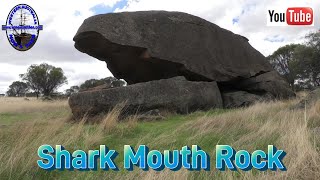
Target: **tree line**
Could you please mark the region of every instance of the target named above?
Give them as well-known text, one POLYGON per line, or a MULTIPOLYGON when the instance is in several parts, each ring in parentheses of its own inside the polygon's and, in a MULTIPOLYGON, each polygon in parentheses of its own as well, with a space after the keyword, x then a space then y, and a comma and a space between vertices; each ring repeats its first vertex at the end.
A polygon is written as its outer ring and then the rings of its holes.
POLYGON ((6 94, 7 96, 12 97, 34 96, 38 98, 40 95, 45 96, 63 96, 68 97, 71 95, 80 91, 85 91, 98 86, 103 85, 108 88, 124 86, 126 82, 122 80, 118 80, 118 79, 114 77, 110 77, 99 79, 91 79, 84 82, 79 86, 72 86, 68 89, 67 89, 62 93, 57 92, 58 88, 65 84, 69 83, 68 82, 64 72, 61 68, 50 65, 46 63, 43 63, 39 65, 32 65, 28 68, 26 73, 19 75, 22 81, 15 81, 10 85, 6 94))
POLYGON ((87 80, 84 82, 79 86, 71 86, 69 89, 65 90, 65 94, 68 96, 73 95, 71 94, 77 93, 82 91, 86 91, 99 86, 105 86, 102 88, 110 88, 117 87, 121 87, 126 85, 126 82, 122 80, 120 80, 114 77, 106 77, 108 78, 96 79, 91 79, 87 80))
POLYGON ((304 89, 312 89, 320 86, 320 32, 310 32, 305 38, 306 42, 302 44, 291 44, 283 46, 278 49, 271 55, 266 58, 271 64, 276 71, 287 81, 292 89, 296 91, 304 89))

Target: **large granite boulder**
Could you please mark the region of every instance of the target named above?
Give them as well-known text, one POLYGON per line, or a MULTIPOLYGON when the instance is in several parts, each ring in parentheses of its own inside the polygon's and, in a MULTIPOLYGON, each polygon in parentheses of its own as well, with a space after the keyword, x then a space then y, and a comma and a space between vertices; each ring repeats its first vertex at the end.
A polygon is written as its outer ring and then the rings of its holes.
MULTIPOLYGON (((132 92, 124 88, 132 89, 131 85, 138 83, 167 79, 179 76, 185 77, 189 82, 184 84, 212 82, 218 85, 221 94, 240 91, 245 92, 252 97, 259 96, 263 97, 271 95, 274 98, 289 98, 294 96, 287 83, 273 70, 271 66, 262 54, 253 48, 245 37, 235 34, 201 18, 189 14, 178 12, 154 11, 143 11, 141 12, 133 12, 113 13, 93 16, 85 20, 74 37, 75 44, 75 48, 82 52, 87 54, 107 63, 108 68, 116 78, 126 80, 129 85, 128 87, 120 88, 121 92, 132 92)), ((101 93, 108 97, 114 95, 109 93, 115 90, 101 90, 100 92, 82 93, 76 96, 79 99, 71 98, 71 105, 79 101, 79 106, 82 96, 89 100, 88 97, 93 98, 91 101, 101 101, 94 98, 100 97, 101 93)), ((141 97, 139 107, 148 106, 150 99, 141 97)), ((159 99, 164 98, 161 93, 169 94, 163 91, 153 98, 159 99)), ((145 97, 153 96, 154 94, 148 95, 149 91, 143 93, 145 97)), ((123 99, 132 97, 129 95, 123 95, 123 99)), ((139 84, 139 86, 149 86, 145 85, 139 84)), ((244 104, 238 102, 234 104, 244 104)), ((172 89, 179 91, 180 86, 178 89, 172 89)), ((98 109, 101 107, 93 107, 98 109)))
POLYGON ((185 76, 187 79, 197 81, 217 81, 221 82, 249 78, 256 75, 273 70, 270 64, 266 61, 264 56, 256 50, 249 44, 247 39, 239 35, 233 33, 205 20, 195 16, 179 12, 151 11, 144 12, 133 12, 113 13, 93 16, 85 20, 74 37, 75 47, 80 51, 88 54, 100 60, 107 62, 108 67, 117 79, 124 79, 130 84, 160 79, 169 78, 180 75, 185 76))
POLYGON ((188 81, 183 77, 175 77, 175 78, 152 81, 144 83, 139 83, 125 87, 121 87, 83 92, 72 95, 69 100, 69 104, 72 110, 73 115, 77 118, 79 118, 86 114, 89 116, 93 116, 103 112, 107 112, 113 109, 117 105, 123 103, 125 104, 124 111, 127 115, 146 112, 155 109, 161 109, 181 113, 189 113, 200 109, 203 110, 213 108, 221 108, 223 107, 220 91, 216 82, 198 82, 188 81))

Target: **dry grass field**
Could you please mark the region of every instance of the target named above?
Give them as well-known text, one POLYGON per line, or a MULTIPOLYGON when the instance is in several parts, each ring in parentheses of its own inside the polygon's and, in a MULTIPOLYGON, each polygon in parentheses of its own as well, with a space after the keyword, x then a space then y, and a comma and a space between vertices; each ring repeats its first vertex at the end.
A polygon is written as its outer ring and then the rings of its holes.
POLYGON ((231 110, 213 110, 206 112, 196 112, 189 115, 171 115, 164 120, 158 121, 138 122, 134 116, 124 121, 118 122, 119 109, 116 109, 104 117, 100 123, 91 124, 85 123, 86 119, 82 119, 79 123, 69 122, 71 113, 66 101, 43 102, 39 100, 33 99, 26 101, 22 98, 0 98, 0 179, 104 179, 108 178, 117 179, 248 179, 320 179, 320 105, 319 101, 310 108, 298 110, 290 108, 299 100, 282 101, 263 103, 259 103, 250 107, 231 110), (197 144, 204 150, 211 154, 211 171, 190 171, 182 169, 175 172, 166 169, 160 172, 151 170, 146 172, 136 168, 131 173, 121 168, 123 148, 126 144, 136 147, 142 144, 147 145, 151 150, 178 149, 185 145, 197 144), (43 144, 53 145, 60 144, 70 151, 78 149, 86 150, 99 148, 100 143, 118 151, 120 156, 116 164, 120 167, 118 172, 100 170, 96 171, 46 171, 39 168, 35 162, 39 159, 36 149, 43 144), (229 144, 237 150, 244 149, 251 152, 257 149, 267 150, 267 145, 271 144, 286 151, 287 154, 284 159, 287 171, 267 171, 261 172, 256 170, 248 171, 219 171, 214 168, 214 153, 216 144, 229 144))

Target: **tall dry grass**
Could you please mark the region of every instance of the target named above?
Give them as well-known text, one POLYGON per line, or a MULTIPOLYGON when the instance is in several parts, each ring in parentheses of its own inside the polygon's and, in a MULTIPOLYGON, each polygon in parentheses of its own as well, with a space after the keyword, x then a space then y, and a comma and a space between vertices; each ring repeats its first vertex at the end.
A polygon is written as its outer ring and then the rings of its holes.
POLYGON ((40 112, 52 112, 52 110, 56 110, 69 109, 68 104, 66 100, 48 101, 42 101, 35 98, 29 98, 29 100, 25 100, 24 98, 0 97, 0 113, 19 113, 40 112))
MULTIPOLYGON (((179 133, 181 129, 187 129, 191 132, 197 132, 186 138, 187 142, 202 137, 209 135, 213 132, 225 136, 232 136, 232 134, 238 134, 230 145, 238 150, 244 149, 252 152, 257 149, 261 149, 266 150, 268 144, 272 144, 279 148, 284 150, 287 154, 284 159, 284 163, 287 169, 285 172, 274 172, 270 171, 262 172, 244 171, 234 172, 229 171, 225 172, 218 172, 214 170, 209 173, 203 173, 203 177, 209 178, 209 177, 221 179, 233 179, 237 178, 244 179, 320 179, 320 130, 320 101, 314 104, 308 109, 291 109, 298 102, 296 101, 278 102, 260 103, 248 108, 241 109, 213 117, 201 117, 197 120, 192 122, 188 122, 175 131, 179 133)), ((179 179, 169 172, 164 172, 172 179, 179 179)), ((190 177, 194 177, 194 173, 190 172, 186 172, 190 177)))
MULTIPOLYGON (((250 107, 231 111, 217 115, 205 115, 192 120, 182 122, 171 132, 165 132, 147 143, 143 137, 135 142, 137 146, 141 144, 153 145, 171 143, 176 143, 179 134, 187 132, 182 143, 186 144, 210 137, 217 137, 228 140, 229 144, 237 150, 244 149, 252 152, 257 149, 266 150, 269 143, 288 152, 283 161, 288 171, 265 172, 251 171, 246 172, 242 171, 236 172, 229 171, 221 172, 214 169, 214 161, 211 162, 212 167, 210 172, 198 172, 182 169, 176 172, 165 170, 160 172, 136 170, 132 172, 120 172, 116 173, 104 172, 83 172, 68 174, 67 179, 98 179, 102 178, 125 179, 233 179, 237 178, 244 179, 320 179, 320 105, 319 101, 307 109, 291 109, 298 100, 260 103, 250 107)), ((117 107, 100 121, 95 124, 86 124, 87 118, 83 119, 77 123, 69 123, 67 117, 56 117, 44 121, 36 120, 19 122, 4 128, 0 128, 0 178, 11 179, 44 179, 48 178, 57 179, 62 178, 61 174, 66 172, 47 172, 37 167, 37 148, 43 144, 48 144, 52 145, 61 144, 68 147, 69 152, 78 149, 86 150, 98 147, 107 135, 124 133, 139 126, 139 122, 133 117, 120 125, 118 119, 121 107, 117 107)), ((9 102, 10 106, 0 104, 0 112, 22 113, 40 110, 45 112, 60 110, 67 107, 66 102, 39 102, 35 100, 31 102, 16 101, 20 103, 9 102)), ((113 144, 117 143, 117 139, 113 139, 113 144)), ((212 144, 213 150, 216 144, 212 144)))
MULTIPOLYGON (((88 119, 85 117, 77 122, 71 122, 69 116, 64 117, 54 116, 46 120, 39 119, 28 121, 21 121, 5 127, 0 127, 0 179, 4 178, 7 179, 46 179, 45 176, 41 176, 41 173, 47 174, 49 173, 39 169, 35 171, 32 170, 37 167, 36 161, 40 158, 37 155, 37 148, 46 143, 54 147, 59 144, 68 147, 68 150, 73 151, 77 149, 88 150, 99 146, 105 135, 112 132, 120 133, 124 130, 117 127, 119 114, 120 114, 122 106, 117 106, 109 113, 102 117, 101 121, 96 122, 95 124, 87 123, 88 119)), ((43 117, 46 117, 46 113, 53 112, 67 114, 66 111, 70 113, 70 111, 66 101, 60 101, 46 102, 34 99, 30 101, 26 101, 21 98, 7 98, 2 100, 0 106, 0 113, 11 113, 15 114, 41 112, 43 113, 43 117)), ((135 127, 137 120, 133 117, 123 120, 127 122, 123 129, 135 127)))

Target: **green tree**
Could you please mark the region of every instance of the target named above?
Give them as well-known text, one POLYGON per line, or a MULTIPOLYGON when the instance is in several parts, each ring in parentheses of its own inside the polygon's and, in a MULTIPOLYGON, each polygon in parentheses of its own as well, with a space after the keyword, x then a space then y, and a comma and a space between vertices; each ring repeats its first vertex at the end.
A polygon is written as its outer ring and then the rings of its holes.
POLYGON ((78 86, 71 86, 70 88, 65 90, 65 93, 68 97, 75 93, 78 93, 80 89, 80 87, 78 86))
POLYGON ((314 49, 309 46, 300 46, 295 49, 295 59, 293 67, 295 67, 296 77, 296 86, 300 89, 308 88, 308 89, 313 87, 310 76, 312 71, 312 57, 314 53, 314 49))
POLYGON ((306 37, 306 43, 303 45, 296 44, 292 44, 281 47, 277 50, 271 55, 267 57, 270 62, 276 71, 277 70, 289 83, 293 90, 295 86, 299 88, 312 88, 320 85, 320 32, 310 32, 306 37))
POLYGON ((304 67, 309 69, 309 74, 308 79, 310 82, 312 86, 320 86, 320 31, 316 31, 318 32, 314 32, 310 33, 306 36, 307 40, 307 46, 309 47, 308 52, 309 57, 304 61, 306 61, 305 63, 306 67, 304 67))
POLYGON ((111 87, 121 87, 126 85, 126 82, 124 80, 120 80, 114 77, 108 77, 100 80, 104 81, 107 85, 109 85, 111 87))
POLYGON ((126 82, 122 80, 120 80, 114 77, 108 77, 96 80, 98 79, 93 79, 87 80, 83 83, 80 86, 80 90, 83 91, 102 85, 105 85, 110 88, 113 87, 118 87, 125 86, 126 84, 126 82))
POLYGON ((83 90, 81 91, 85 90, 99 86, 105 84, 105 82, 103 80, 91 79, 90 80, 86 80, 85 82, 80 85, 80 90, 83 90))
POLYGON ((38 98, 39 94, 40 93, 41 93, 45 96, 50 96, 51 93, 59 87, 64 84, 67 83, 67 78, 66 78, 62 69, 53 66, 45 63, 43 63, 39 65, 32 65, 28 68, 27 73, 20 75, 21 77, 27 84, 37 95, 38 98))
POLYGON ((8 96, 13 97, 20 97, 25 95, 28 91, 28 85, 26 83, 18 81, 13 82, 9 87, 9 90, 6 92, 8 96))
POLYGON ((295 56, 296 49, 298 48, 302 48, 303 45, 295 44, 292 44, 281 47, 277 50, 271 55, 267 57, 267 58, 275 70, 279 72, 285 79, 289 84, 294 91, 294 87, 295 81, 298 77, 298 72, 300 72, 298 64, 297 59, 295 56))
POLYGON ((111 83, 112 87, 121 87, 126 85, 126 82, 122 80, 116 80, 111 83))

